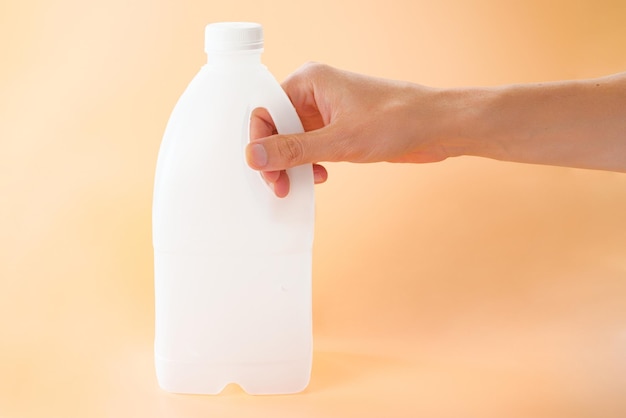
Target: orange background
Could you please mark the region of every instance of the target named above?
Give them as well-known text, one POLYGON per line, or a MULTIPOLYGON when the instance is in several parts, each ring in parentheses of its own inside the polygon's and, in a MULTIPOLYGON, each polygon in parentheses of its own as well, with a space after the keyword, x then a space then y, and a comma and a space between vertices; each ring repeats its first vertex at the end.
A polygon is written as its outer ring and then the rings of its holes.
POLYGON ((359 72, 439 86, 484 85, 590 77, 626 70, 626 3, 622 0, 531 0, 520 2, 491 0, 393 1, 321 0, 309 3, 293 1, 3 0, 0 10, 0 417, 383 417, 624 417, 626 408, 626 175, 622 174, 495 162, 476 158, 460 158, 433 165, 365 165, 329 164, 330 182, 317 188, 317 218, 314 257, 314 364, 311 385, 302 395, 252 398, 231 387, 218 397, 169 395, 157 388, 152 364, 153 300, 150 212, 153 176, 160 139, 174 102, 203 63, 203 28, 206 23, 225 20, 253 20, 263 24, 267 35, 264 61, 280 81, 308 59, 359 72))

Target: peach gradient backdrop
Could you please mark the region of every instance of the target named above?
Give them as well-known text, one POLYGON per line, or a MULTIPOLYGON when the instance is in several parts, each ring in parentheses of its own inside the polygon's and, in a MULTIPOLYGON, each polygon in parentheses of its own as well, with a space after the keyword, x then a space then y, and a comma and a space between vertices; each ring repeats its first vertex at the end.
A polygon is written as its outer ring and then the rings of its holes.
POLYGON ((203 30, 205 23, 224 20, 254 20, 266 26, 265 62, 279 80, 309 59, 360 72, 439 86, 482 85, 589 77, 626 70, 626 3, 622 0, 532 0, 513 2, 493 0, 393 1, 321 0, 309 3, 293 1, 1 0, 0 17, 0 417, 569 417, 626 417, 626 175, 461 158, 430 166, 329 164, 330 182, 317 188, 317 216, 314 267, 315 358, 311 386, 300 396, 250 397, 231 387, 219 397, 169 395, 157 389, 152 363, 153 299, 150 217, 153 174, 161 134, 175 101, 204 61, 203 30))

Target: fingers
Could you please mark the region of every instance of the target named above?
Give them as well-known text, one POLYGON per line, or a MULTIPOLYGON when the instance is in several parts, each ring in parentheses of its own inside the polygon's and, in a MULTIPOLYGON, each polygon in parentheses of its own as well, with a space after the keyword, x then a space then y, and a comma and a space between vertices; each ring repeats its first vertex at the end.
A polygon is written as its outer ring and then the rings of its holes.
MULTIPOLYGON (((258 108, 252 112, 250 124, 250 136, 251 142, 246 149, 246 156, 248 163, 251 167, 261 171, 263 178, 274 191, 277 197, 285 197, 288 195, 290 186, 289 178, 284 168, 274 169, 263 169, 263 166, 267 166, 268 154, 260 139, 270 136, 276 136, 276 129, 269 113, 266 109, 258 108), (262 145, 258 148, 254 145, 262 145)), ((313 164, 313 175, 315 184, 319 184, 323 183, 327 180, 328 176, 327 170, 321 165, 317 164, 313 164)), ((293 161, 304 156, 293 155, 295 151, 279 145, 279 149, 278 153, 293 161), (290 158, 289 153, 293 153, 290 158)), ((300 165, 297 162, 290 166, 300 165)))
POLYGON ((317 138, 311 138, 317 136, 317 130, 303 134, 278 135, 273 121, 268 111, 263 108, 255 108, 251 114, 250 127, 250 142, 246 148, 246 157, 249 165, 256 170, 269 171, 279 171, 299 165, 320 161, 324 158, 316 158, 313 152, 322 145, 317 138))
POLYGON ((328 99, 327 95, 323 93, 325 89, 324 86, 328 78, 328 74, 324 74, 332 69, 329 67, 316 63, 307 63, 288 77, 281 85, 289 97, 300 118, 306 132, 322 128, 328 121, 328 115, 323 115, 321 110, 327 111, 329 106, 324 106, 324 102, 328 99))
POLYGON ((314 180, 315 184, 320 184, 326 182, 328 177, 328 173, 325 167, 321 165, 317 164, 313 164, 314 180))
POLYGON ((257 108, 253 110, 250 119, 250 139, 254 140, 277 134, 276 128, 269 112, 264 108, 257 108))
MULTIPOLYGON (((328 177, 328 173, 325 167, 321 165, 317 164, 313 164, 313 170, 314 180, 315 184, 320 184, 326 182, 328 177)), ((278 182, 281 176, 286 171, 282 170, 283 171, 271 171, 261 172, 264 179, 268 184, 272 184, 278 182)))
MULTIPOLYGON (((265 108, 255 108, 251 114, 250 127, 250 137, 251 141, 276 134, 277 132, 270 114, 265 108)), ((272 171, 262 171, 261 174, 268 185, 273 189, 275 194, 279 197, 285 197, 289 191, 289 179, 284 170, 274 170, 272 171)), ((257 161, 264 159, 263 155, 255 155, 253 158, 257 161)))
POLYGON ((279 178, 282 171, 266 171, 264 172, 260 172, 267 183, 275 183, 279 178))
POLYGON ((274 190, 275 195, 280 198, 284 198, 288 195, 290 186, 289 177, 285 171, 280 171, 277 179, 274 183, 269 183, 270 187, 274 190))
POLYGON ((249 166, 254 169, 264 171, 273 171, 282 170, 305 164, 315 163, 319 161, 336 161, 341 158, 337 153, 338 141, 334 143, 328 140, 327 132, 330 128, 326 127, 318 130, 299 134, 275 135, 253 141, 246 146, 246 158, 249 166))
MULTIPOLYGON (((289 178, 285 170, 280 171, 262 172, 264 178, 268 184, 273 190, 276 196, 280 198, 284 198, 288 195, 290 188, 290 183, 289 178)), ((327 170, 322 166, 318 164, 313 164, 313 175, 315 184, 319 184, 323 183, 327 180, 328 176, 327 170)))

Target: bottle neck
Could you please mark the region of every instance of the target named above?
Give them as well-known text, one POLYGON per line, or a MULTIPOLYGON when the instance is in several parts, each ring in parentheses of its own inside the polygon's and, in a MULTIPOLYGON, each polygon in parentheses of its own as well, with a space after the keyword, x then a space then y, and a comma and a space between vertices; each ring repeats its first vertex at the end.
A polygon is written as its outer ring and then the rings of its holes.
POLYGON ((224 65, 228 66, 241 67, 253 65, 259 65, 261 62, 261 57, 262 49, 256 49, 256 50, 225 52, 220 51, 218 52, 212 51, 207 54, 207 65, 213 66, 214 65, 220 66, 224 65))

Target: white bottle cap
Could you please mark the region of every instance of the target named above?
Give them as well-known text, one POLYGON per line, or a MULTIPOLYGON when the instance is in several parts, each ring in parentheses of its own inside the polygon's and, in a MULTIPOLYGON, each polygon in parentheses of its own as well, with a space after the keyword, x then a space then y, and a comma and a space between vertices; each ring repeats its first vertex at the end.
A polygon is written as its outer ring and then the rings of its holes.
POLYGON ((205 29, 205 53, 216 52, 234 52, 238 51, 263 50, 263 30, 261 25, 257 23, 247 22, 222 22, 207 25, 205 29))

